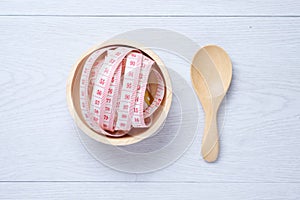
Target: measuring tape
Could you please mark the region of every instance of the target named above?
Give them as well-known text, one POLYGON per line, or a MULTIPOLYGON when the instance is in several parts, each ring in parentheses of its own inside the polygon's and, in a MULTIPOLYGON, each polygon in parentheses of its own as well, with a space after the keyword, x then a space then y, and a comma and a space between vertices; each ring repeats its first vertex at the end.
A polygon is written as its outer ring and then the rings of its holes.
POLYGON ((161 75, 157 70, 153 68, 154 61, 141 53, 138 49, 125 47, 111 46, 93 52, 86 60, 82 72, 80 82, 80 105, 83 117, 90 128, 99 133, 114 137, 120 137, 127 134, 133 128, 146 128, 151 125, 153 113, 157 110, 161 103, 165 93, 165 87, 163 79, 161 75), (154 96, 152 97, 149 92, 150 88, 148 82, 149 77, 151 73, 154 75, 157 88, 154 96))

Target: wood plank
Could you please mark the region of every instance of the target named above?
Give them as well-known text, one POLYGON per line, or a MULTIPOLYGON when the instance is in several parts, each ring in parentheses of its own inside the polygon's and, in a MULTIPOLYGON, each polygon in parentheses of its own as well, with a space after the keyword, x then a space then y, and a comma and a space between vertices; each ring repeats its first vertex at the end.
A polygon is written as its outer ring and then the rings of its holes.
MULTIPOLYGON (((64 180, 113 181, 132 180, 151 181, 187 181, 210 182, 299 182, 300 172, 299 168, 300 144, 299 102, 300 96, 299 49, 300 18, 205 18, 201 17, 191 18, 123 18, 120 25, 120 18, 25 17, 0 17, 1 44, 0 55, 1 66, 0 81, 0 142, 0 181, 27 180, 33 181, 46 180, 59 181, 64 180), (137 28, 152 27, 174 30, 186 35, 201 45, 212 43, 218 44, 227 50, 233 61, 233 79, 225 109, 226 113, 225 122, 222 131, 220 160, 213 164, 207 164, 201 159, 200 148, 203 124, 203 112, 200 111, 199 133, 191 147, 176 163, 165 169, 152 173, 139 175, 116 172, 96 162, 82 147, 74 130, 72 120, 68 112, 65 100, 65 83, 71 66, 85 50, 117 33, 132 29, 133 26, 137 28)), ((161 51, 157 51, 167 64, 182 74, 189 81, 188 64, 161 51)))
POLYGON ((139 1, 135 0, 126 2, 126 4, 121 0, 117 0, 113 2, 101 0, 100 1, 92 0, 80 1, 66 0, 63 2, 56 0, 43 2, 36 0, 12 0, 8 1, 1 1, 0 6, 1 10, 0 15, 86 15, 90 16, 94 15, 109 16, 113 15, 120 16, 124 15, 126 16, 139 15, 143 16, 148 15, 157 15, 170 16, 174 15, 193 16, 197 15, 204 16, 238 16, 260 16, 264 15, 273 16, 278 16, 287 15, 292 16, 300 14, 300 5, 299 1, 291 0, 284 1, 276 0, 269 0, 261 1, 257 0, 237 1, 224 0, 198 1, 182 1, 184 0, 166 1, 155 0, 151 1, 139 1))
POLYGON ((204 183, 201 184, 197 183, 124 183, 63 183, 60 182, 52 183, 47 182, 43 183, 38 182, 34 183, 0 183, 0 187, 2 191, 0 194, 0 199, 57 199, 107 199, 111 200, 120 199, 147 199, 151 200, 156 198, 163 199, 182 200, 180 199, 195 200, 201 199, 224 200, 239 199, 250 200, 259 199, 294 200, 300 198, 300 185, 291 183, 273 184, 275 183, 259 184, 240 184, 232 183, 224 184, 216 183, 212 184, 204 183))

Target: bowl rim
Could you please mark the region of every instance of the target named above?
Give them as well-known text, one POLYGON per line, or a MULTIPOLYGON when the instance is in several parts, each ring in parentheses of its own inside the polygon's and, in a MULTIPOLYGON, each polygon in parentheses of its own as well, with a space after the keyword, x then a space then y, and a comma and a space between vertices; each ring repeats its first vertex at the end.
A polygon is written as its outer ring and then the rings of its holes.
POLYGON ((73 119, 78 127, 87 135, 93 139, 99 142, 106 144, 117 146, 121 146, 133 144, 141 141, 149 137, 155 133, 160 127, 164 122, 169 112, 172 100, 172 86, 170 77, 168 71, 163 62, 156 53, 155 53, 149 48, 144 47, 143 45, 132 41, 124 40, 109 40, 102 43, 91 48, 83 54, 73 66, 70 72, 67 80, 66 89, 67 103, 69 111, 73 119), (165 99, 165 105, 162 109, 162 113, 154 123, 143 133, 136 135, 138 136, 120 137, 110 137, 100 134, 96 132, 90 128, 82 121, 77 112, 75 108, 74 103, 72 96, 73 92, 74 77, 76 74, 77 68, 84 59, 93 52, 101 48, 109 47, 110 46, 126 46, 136 48, 140 50, 152 58, 157 64, 163 76, 165 84, 166 90, 165 99))

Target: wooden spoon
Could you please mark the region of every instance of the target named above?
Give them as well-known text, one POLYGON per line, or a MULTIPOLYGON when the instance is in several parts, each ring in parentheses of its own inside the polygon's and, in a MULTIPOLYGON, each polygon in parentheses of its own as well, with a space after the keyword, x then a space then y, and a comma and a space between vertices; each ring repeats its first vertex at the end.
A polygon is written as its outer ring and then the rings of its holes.
POLYGON ((193 86, 205 112, 205 126, 204 133, 202 141, 202 155, 204 159, 208 162, 214 162, 218 158, 219 148, 219 140, 217 124, 217 113, 220 105, 230 85, 232 77, 232 65, 229 57, 227 53, 221 48, 217 46, 213 45, 209 45, 200 49, 195 55, 192 62, 191 69, 191 75, 193 86))

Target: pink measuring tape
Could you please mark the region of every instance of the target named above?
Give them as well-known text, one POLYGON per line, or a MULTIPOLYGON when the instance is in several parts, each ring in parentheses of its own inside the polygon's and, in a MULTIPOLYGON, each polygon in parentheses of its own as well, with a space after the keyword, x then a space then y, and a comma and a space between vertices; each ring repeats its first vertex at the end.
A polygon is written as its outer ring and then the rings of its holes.
POLYGON ((82 114, 88 126, 98 133, 114 137, 119 137, 128 133, 132 127, 137 128, 146 128, 150 126, 152 121, 152 116, 161 103, 165 93, 165 88, 163 79, 161 75, 157 70, 153 68, 154 61, 141 53, 139 50, 133 48, 112 46, 95 51, 87 58, 83 68, 80 83, 80 103, 82 114), (148 85, 148 79, 151 72, 155 76, 157 88, 152 103, 148 106, 144 101, 145 92, 148 85))

